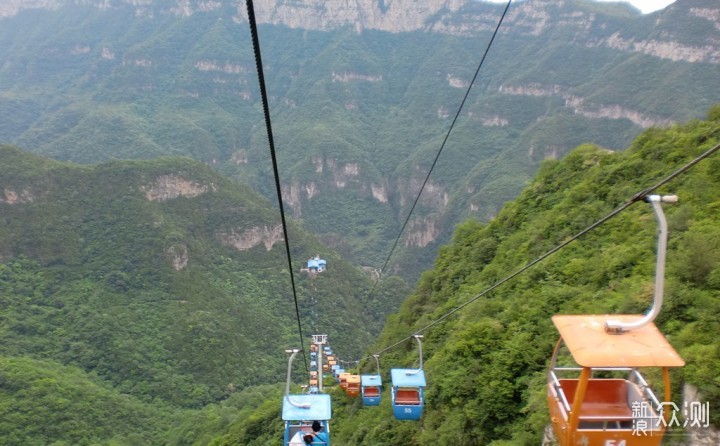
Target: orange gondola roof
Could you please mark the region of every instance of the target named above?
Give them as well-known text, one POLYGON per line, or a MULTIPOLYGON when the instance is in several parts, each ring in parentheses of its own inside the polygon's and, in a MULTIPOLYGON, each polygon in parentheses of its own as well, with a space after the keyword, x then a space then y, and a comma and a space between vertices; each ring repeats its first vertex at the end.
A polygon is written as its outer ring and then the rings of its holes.
POLYGON ((679 367, 684 366, 685 362, 673 348, 652 322, 640 328, 619 334, 606 333, 605 324, 607 320, 617 320, 623 322, 633 322, 644 316, 640 315, 555 315, 552 319, 560 334, 577 364, 584 367, 679 367))

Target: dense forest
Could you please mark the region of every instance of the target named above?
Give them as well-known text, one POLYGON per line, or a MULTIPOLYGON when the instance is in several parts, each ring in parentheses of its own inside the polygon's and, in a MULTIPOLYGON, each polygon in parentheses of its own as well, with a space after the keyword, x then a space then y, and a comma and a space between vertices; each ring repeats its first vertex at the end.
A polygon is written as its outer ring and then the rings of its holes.
MULTIPOLYGON (((280 351, 268 351, 263 363, 254 352, 226 353, 245 345, 242 338, 214 338, 213 325, 223 319, 197 320, 201 311, 160 313, 164 301, 182 295, 208 303, 207 277, 197 271, 178 283, 153 268, 153 238, 144 233, 163 215, 177 225, 188 212, 160 214, 155 210, 154 219, 142 220, 138 207, 115 229, 134 233, 113 245, 114 230, 99 234, 80 228, 106 226, 89 217, 104 208, 106 219, 123 218, 122 204, 104 203, 75 216, 66 201, 53 212, 50 192, 40 204, 43 189, 80 199, 81 192, 116 184, 143 184, 139 179, 184 166, 187 177, 221 183, 206 167, 189 161, 119 162, 83 167, 46 160, 4 146, 4 172, 2 292, 2 366, 0 384, 1 430, 5 444, 278 445, 281 437, 280 404, 283 356, 280 351), (174 370, 166 360, 175 330, 190 329, 196 322, 207 335, 187 337, 174 370), (272 365, 273 374, 242 368, 242 376, 267 377, 265 384, 237 379, 239 388, 220 388, 239 367, 272 365), (89 178, 96 179, 85 189, 49 187, 89 178), (112 172, 136 179, 127 183, 109 182, 112 172), (8 204, 10 185, 25 201, 8 204), (209 365, 204 381, 191 373, 209 365), (218 361, 229 361, 229 368, 217 368, 218 361), (114 246, 112 251, 100 251, 98 246, 114 246)), ((474 298, 478 300, 424 331, 428 405, 420 423, 392 420, 387 396, 379 408, 363 408, 359 401, 333 389, 333 442, 338 445, 539 444, 548 419, 545 398, 545 370, 556 335, 550 319, 553 314, 644 313, 652 297, 656 225, 647 204, 638 203, 505 284, 477 298, 485 290, 720 142, 720 107, 710 109, 707 120, 643 132, 625 151, 616 152, 590 145, 580 146, 562 160, 547 160, 530 186, 487 224, 470 220, 457 227, 451 244, 443 247, 433 269, 426 272, 399 312, 389 318, 375 345, 356 335, 341 342, 336 352, 349 361, 390 346, 474 298)), ((720 351, 716 337, 720 324, 720 235, 718 227, 720 157, 715 153, 656 191, 680 195, 680 203, 666 206, 670 230, 665 304, 657 323, 688 364, 674 373, 676 399, 680 397, 680 383, 694 385, 711 405, 712 423, 718 426, 720 351)), ((317 312, 331 314, 318 325, 336 327, 337 338, 358 327, 358 312, 337 307, 337 300, 317 312)), ((417 364, 416 346, 409 340, 381 355, 381 367, 386 381, 389 368, 417 364)), ((225 298, 241 299, 238 256, 229 251, 223 253, 225 298)), ((265 279, 279 287, 286 270, 265 279)), ((293 346, 297 341, 289 334, 277 343, 293 346)), ((375 365, 363 360, 361 367, 370 371, 375 365)), ((185 211, 193 200, 179 199, 185 211)), ((226 207, 240 198, 227 197, 226 207)), ((262 250, 252 252, 255 263, 262 250)))
MULTIPOLYGON (((0 145, 0 346, 3 420, 0 435, 10 444, 49 444, 48 438, 62 444, 94 444, 117 438, 120 444, 158 444, 177 414, 223 400, 248 387, 276 383, 286 372, 282 350, 299 343, 288 267, 277 209, 250 188, 233 183, 206 165, 187 158, 167 158, 149 161, 114 161, 88 166, 50 160, 7 145, 0 145)), ((320 325, 341 349, 359 354, 380 330, 387 314, 398 306, 408 287, 397 277, 379 286, 370 298, 371 277, 326 248, 297 223, 289 224, 297 296, 308 334, 320 325), (302 271, 308 258, 320 253, 329 261, 329 271, 316 277, 302 271)))

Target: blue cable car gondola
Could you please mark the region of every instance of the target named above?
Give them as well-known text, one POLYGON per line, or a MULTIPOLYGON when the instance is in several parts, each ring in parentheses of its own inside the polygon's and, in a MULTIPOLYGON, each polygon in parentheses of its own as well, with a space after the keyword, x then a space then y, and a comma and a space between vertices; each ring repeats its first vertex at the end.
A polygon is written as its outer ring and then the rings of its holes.
POLYGON ((422 367, 422 350, 421 335, 414 335, 419 345, 420 367, 417 369, 391 369, 392 389, 392 404, 394 416, 399 420, 419 420, 422 415, 424 404, 424 388, 426 384, 425 376, 422 367))
POLYGON ((422 369, 391 369, 392 387, 392 403, 394 416, 400 420, 418 420, 421 418, 424 405, 424 388, 426 384, 424 373, 422 369))
POLYGON ((382 381, 380 373, 379 360, 378 355, 373 355, 377 366, 377 375, 361 375, 361 395, 364 406, 378 406, 380 403, 382 388, 382 381))
POLYGON ((312 274, 320 273, 325 271, 327 266, 327 261, 319 257, 317 254, 315 257, 308 260, 307 265, 307 270, 312 274))
POLYGON ((331 417, 331 402, 330 395, 317 393, 318 394, 303 394, 285 395, 283 402, 282 418, 285 423, 284 446, 292 446, 301 439, 303 435, 312 433, 312 425, 313 421, 319 421, 321 428, 320 432, 325 434, 327 441, 323 443, 318 443, 326 446, 330 446, 330 430, 329 421, 331 417))
POLYGON ((312 424, 316 421, 320 426, 320 430, 316 432, 318 438, 323 438, 325 442, 315 443, 325 446, 330 446, 330 430, 329 421, 332 415, 330 395, 321 393, 301 394, 290 394, 290 383, 292 362, 299 349, 287 351, 291 354, 289 361, 286 388, 286 393, 283 399, 282 416, 285 425, 283 446, 303 445, 302 436, 313 433, 312 424))
POLYGON ((361 393, 363 404, 366 406, 378 406, 380 403, 382 387, 381 375, 361 375, 361 393))

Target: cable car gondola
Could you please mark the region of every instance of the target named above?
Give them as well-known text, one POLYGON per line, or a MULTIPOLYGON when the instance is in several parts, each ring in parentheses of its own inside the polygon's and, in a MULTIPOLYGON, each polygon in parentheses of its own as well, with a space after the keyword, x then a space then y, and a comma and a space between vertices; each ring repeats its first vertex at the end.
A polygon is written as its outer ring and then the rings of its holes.
POLYGON ((361 375, 361 393, 363 404, 366 406, 376 406, 380 405, 382 388, 382 384, 380 375, 361 375))
POLYGON ((345 390, 347 396, 351 397, 355 397, 359 396, 360 392, 361 383, 361 379, 360 375, 355 375, 351 374, 347 376, 346 382, 346 386, 345 390))
POLYGON ((653 323, 662 306, 667 227, 660 203, 677 201, 675 196, 663 197, 653 195, 645 199, 652 204, 660 227, 653 308, 645 315, 555 315, 552 319, 561 336, 553 354, 548 375, 548 400, 550 416, 554 432, 561 446, 581 445, 590 446, 625 445, 651 446, 661 445, 669 414, 664 408, 670 403, 670 384, 669 367, 682 367, 685 363, 653 323), (664 397, 661 403, 639 370, 645 367, 661 368, 664 385, 664 397), (558 365, 565 345, 575 365, 567 367, 558 365))
POLYGON ((348 372, 346 372, 342 371, 344 372, 339 373, 339 387, 344 390, 347 390, 347 380, 350 375, 352 375, 348 372))
POLYGON ((379 362, 378 355, 372 355, 375 359, 377 367, 377 375, 361 375, 361 395, 364 406, 379 406, 381 399, 382 385, 382 381, 380 373, 379 362))
POLYGON ((419 420, 422 415, 424 404, 424 388, 426 384, 425 376, 422 367, 422 350, 421 335, 415 335, 419 348, 420 363, 418 369, 391 369, 392 389, 392 404, 394 416, 399 420, 419 420))
POLYGON ((291 354, 288 364, 288 370, 285 395, 283 399, 282 416, 285 425, 283 446, 295 446, 295 444, 302 444, 302 435, 313 433, 313 422, 319 423, 319 431, 326 440, 322 443, 313 443, 330 446, 330 430, 329 421, 332 415, 330 395, 321 393, 307 394, 290 394, 292 361, 300 350, 294 349, 286 352, 291 354))

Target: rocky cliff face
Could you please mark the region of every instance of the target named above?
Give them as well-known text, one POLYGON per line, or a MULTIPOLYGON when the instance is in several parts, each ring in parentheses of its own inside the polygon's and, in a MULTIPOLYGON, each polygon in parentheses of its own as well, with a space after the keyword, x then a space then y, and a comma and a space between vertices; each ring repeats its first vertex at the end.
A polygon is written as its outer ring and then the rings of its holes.
POLYGON ((325 30, 348 26, 353 26, 358 32, 364 29, 373 29, 394 32, 412 31, 429 27, 428 19, 439 13, 457 12, 468 0, 431 0, 419 2, 415 0, 348 0, 342 1, 308 0, 301 2, 288 2, 283 0, 256 5, 257 18, 264 23, 281 24, 296 28, 325 30))
MULTIPOLYGON (((498 6, 470 0, 427 0, 420 2, 413 0, 303 0, 299 1, 275 0, 255 2, 255 14, 259 23, 281 25, 293 28, 324 31, 349 27, 361 32, 366 29, 397 33, 421 30, 460 36, 471 36, 496 28, 498 6)), ((591 11, 583 11, 567 7, 567 2, 552 0, 531 0, 514 3, 500 32, 539 36, 561 29, 572 29, 576 40, 590 47, 604 47, 678 61, 720 64, 720 42, 710 34, 703 42, 687 43, 669 29, 653 39, 636 38, 615 30, 615 25, 607 21, 607 17, 591 11), (589 37, 600 30, 602 37, 589 37)), ((247 21, 245 1, 211 0, 175 0, 171 2, 160 2, 156 0, 88 0, 79 3, 85 6, 100 9, 132 7, 136 16, 145 17, 164 15, 190 16, 194 14, 210 12, 230 7, 235 11, 234 21, 247 21)), ((688 19, 706 23, 720 30, 720 4, 701 0, 679 0, 667 9, 674 14, 656 13, 656 24, 662 27, 664 21, 677 21, 677 14, 682 14, 688 19)), ((58 9, 66 5, 78 3, 72 0, 4 0, 0 6, 0 17, 14 16, 24 9, 58 9)), ((233 71, 243 67, 219 66, 213 61, 202 61, 198 69, 233 71)))
POLYGON ((574 114, 592 118, 626 119, 643 128, 647 128, 655 126, 660 127, 671 125, 673 121, 653 116, 648 116, 637 110, 633 110, 619 105, 588 105, 586 98, 575 95, 569 93, 567 88, 557 85, 526 84, 528 85, 501 85, 499 92, 503 94, 510 95, 536 97, 559 97, 563 99, 565 107, 571 110, 574 114))
POLYGON ((216 235, 219 241, 223 244, 234 248, 240 251, 245 251, 262 244, 268 252, 271 250, 274 244, 284 240, 282 230, 282 226, 278 225, 274 227, 262 226, 263 227, 242 228, 233 228, 227 231, 219 231, 216 235))
POLYGON ((208 185, 185 179, 176 175, 164 175, 155 179, 152 184, 141 186, 141 190, 146 193, 146 198, 150 201, 164 201, 175 198, 181 197, 192 198, 203 194, 211 190, 217 190, 213 184, 208 185))
POLYGON ((13 204, 26 203, 31 202, 35 199, 32 193, 26 189, 18 191, 10 188, 5 188, 0 196, 0 203, 13 204))
MULTIPOLYGON (((188 180, 178 175, 160 175, 149 184, 140 186, 140 190, 144 193, 148 201, 157 201, 161 202, 178 198, 193 198, 218 189, 213 183, 203 184, 196 181, 188 180)), ((274 244, 283 240, 282 226, 271 227, 263 226, 262 227, 240 228, 239 227, 218 231, 216 237, 221 243, 241 251, 245 251, 261 244, 265 246, 266 250, 271 250, 274 244)), ((166 255, 175 270, 184 269, 187 265, 189 257, 187 247, 183 244, 173 244, 166 251, 166 255)), ((5 195, 7 203, 27 201, 32 201, 32 196, 26 191, 20 194, 6 190, 5 195)), ((0 203, 4 202, 0 195, 0 203)))
MULTIPOLYGON (((280 24, 296 28, 327 30, 347 26, 354 26, 359 31, 365 28, 399 32, 425 28, 428 18, 442 12, 455 12, 469 1, 467 0, 429 0, 420 2, 413 0, 306 0, 298 1, 276 0, 258 2, 254 4, 257 18, 262 23, 280 24)), ((171 14, 181 16, 189 16, 196 13, 217 10, 227 6, 237 7, 240 17, 245 16, 245 1, 209 0, 176 0, 172 2, 162 2, 155 0, 88 0, 80 2, 72 0, 4 0, 0 6, 0 17, 17 15, 22 9, 55 9, 72 4, 78 4, 99 9, 117 8, 127 6, 134 8, 137 16, 146 17, 158 14, 171 14)))

